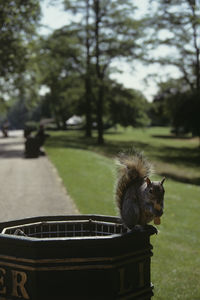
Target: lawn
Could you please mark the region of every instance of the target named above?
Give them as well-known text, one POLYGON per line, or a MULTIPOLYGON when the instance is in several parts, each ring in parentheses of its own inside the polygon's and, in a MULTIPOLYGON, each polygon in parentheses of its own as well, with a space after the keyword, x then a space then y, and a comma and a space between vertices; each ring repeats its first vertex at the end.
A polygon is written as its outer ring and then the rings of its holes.
POLYGON ((199 197, 200 191, 200 175, 199 171, 200 159, 199 139, 187 137, 183 138, 176 138, 171 135, 168 128, 130 129, 117 128, 109 131, 105 134, 105 145, 97 146, 95 138, 87 139, 83 136, 83 132, 74 131, 58 132, 51 132, 51 137, 47 140, 46 149, 49 157, 56 167, 70 195, 74 200, 81 213, 92 213, 113 215, 117 214, 114 198, 115 172, 114 159, 119 152, 133 147, 144 152, 145 156, 151 160, 157 173, 151 178, 159 179, 166 175, 165 187, 166 191, 165 202, 165 212, 162 218, 162 223, 159 227, 159 234, 151 239, 154 249, 154 255, 152 261, 152 281, 154 285, 155 300, 174 300, 179 299, 187 300, 200 299, 200 245, 199 222, 200 201, 199 197))

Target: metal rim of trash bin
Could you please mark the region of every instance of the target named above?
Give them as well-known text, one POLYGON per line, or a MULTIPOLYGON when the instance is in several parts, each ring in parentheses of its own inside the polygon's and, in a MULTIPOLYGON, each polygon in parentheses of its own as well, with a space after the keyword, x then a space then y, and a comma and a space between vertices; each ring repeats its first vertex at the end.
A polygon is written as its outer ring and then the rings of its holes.
MULTIPOLYGON (((132 232, 138 233, 138 229, 134 229, 131 231, 124 226, 120 218, 115 216, 101 215, 89 215, 76 215, 54 216, 41 216, 16 220, 8 222, 0 223, 0 234, 12 238, 16 238, 23 237, 24 240, 29 240, 33 241, 40 240, 47 240, 51 241, 61 239, 68 239, 72 240, 81 239, 88 239, 92 240, 101 239, 110 239, 119 237, 125 234, 129 234, 132 232)), ((157 233, 156 227, 149 225, 143 230, 141 227, 139 231, 147 232, 151 235, 157 233)))
POLYGON ((59 238, 68 237, 73 238, 80 237, 92 237, 109 236, 113 235, 126 233, 127 229, 121 224, 115 222, 107 221, 99 221, 89 218, 90 219, 71 221, 73 220, 65 221, 45 221, 32 223, 28 223, 23 225, 18 225, 9 227, 5 227, 2 231, 2 234, 16 235, 21 236, 33 238, 59 238))

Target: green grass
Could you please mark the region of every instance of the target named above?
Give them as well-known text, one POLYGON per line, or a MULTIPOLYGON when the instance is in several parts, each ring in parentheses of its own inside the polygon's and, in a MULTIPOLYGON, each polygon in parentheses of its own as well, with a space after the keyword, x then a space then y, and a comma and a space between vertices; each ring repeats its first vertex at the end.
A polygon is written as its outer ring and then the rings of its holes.
POLYGON ((166 193, 165 198, 165 212, 161 220, 162 224, 159 227, 159 235, 152 237, 151 241, 154 247, 154 255, 152 259, 152 281, 154 285, 155 300, 174 300, 178 299, 189 300, 200 299, 200 255, 199 220, 200 202, 199 198, 200 190, 200 177, 199 173, 200 153, 197 139, 189 138, 175 138, 169 134, 169 128, 130 129, 119 128, 115 131, 110 130, 106 133, 104 146, 98 146, 95 139, 85 139, 82 132, 71 131, 67 132, 53 132, 46 144, 46 150, 50 158, 57 168, 65 186, 77 205, 81 213, 92 213, 113 215, 117 213, 114 201, 115 168, 113 159, 119 151, 134 147, 142 151, 153 162, 157 174, 152 178, 160 179, 164 174, 167 178, 165 184, 166 193))
POLYGON ((57 168, 65 186, 66 186, 69 194, 74 199, 79 210, 83 213, 114 214, 114 212, 113 190, 113 165, 111 160, 96 153, 85 150, 65 148, 57 148, 55 152, 52 147, 47 147, 48 154, 54 164, 57 168))

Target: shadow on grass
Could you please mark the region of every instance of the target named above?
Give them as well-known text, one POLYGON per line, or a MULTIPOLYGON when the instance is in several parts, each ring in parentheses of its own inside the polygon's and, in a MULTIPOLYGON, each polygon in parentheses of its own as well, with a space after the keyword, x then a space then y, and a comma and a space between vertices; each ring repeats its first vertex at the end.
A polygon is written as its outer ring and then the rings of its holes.
MULTIPOLYGON (((81 132, 71 133, 69 132, 64 134, 60 133, 59 135, 50 137, 47 142, 47 146, 55 148, 70 148, 75 149, 90 150, 112 158, 116 157, 119 152, 129 150, 132 148, 134 148, 140 151, 144 151, 148 158, 162 162, 170 164, 175 165, 179 168, 179 167, 185 166, 196 169, 200 164, 200 152, 198 148, 193 148, 185 146, 184 148, 180 147, 173 147, 160 145, 160 146, 138 141, 123 141, 117 140, 115 141, 107 139, 105 141, 105 145, 98 146, 96 138, 86 138, 81 132)), ((188 183, 196 185, 200 185, 200 178, 189 178, 187 174, 183 175, 163 171, 159 174, 162 176, 165 176, 179 182, 188 183)))
POLYGON ((191 167, 195 167, 199 166, 200 162, 200 150, 197 148, 193 148, 185 146, 181 147, 159 146, 161 147, 155 147, 155 152, 158 159, 163 161, 174 164, 183 164, 186 166, 191 167))
POLYGON ((79 136, 78 134, 71 136, 73 135, 64 135, 60 134, 62 135, 52 137, 47 141, 46 145, 50 146, 48 147, 58 148, 62 147, 86 150, 91 150, 100 153, 109 157, 113 157, 117 155, 119 152, 127 150, 131 148, 136 148, 134 149, 143 150, 150 146, 146 143, 141 142, 119 141, 114 141, 106 140, 104 144, 102 145, 98 145, 97 142, 96 138, 87 138, 80 134, 79 136))
POLYGON ((150 135, 154 138, 163 139, 171 139, 178 140, 176 139, 186 140, 190 140, 194 138, 190 136, 186 136, 182 135, 184 136, 179 135, 181 136, 169 135, 150 135))
POLYGON ((96 139, 92 138, 87 138, 80 134, 78 136, 77 132, 75 135, 67 135, 61 134, 58 136, 51 136, 46 143, 46 145, 47 145, 54 148, 61 148, 59 147, 68 148, 82 149, 86 150, 90 148, 91 147, 96 145, 96 139))
POLYGON ((190 184, 195 185, 200 185, 200 177, 198 178, 189 178, 181 176, 178 176, 178 175, 167 172, 160 172, 159 176, 160 175, 163 176, 169 179, 171 179, 178 182, 190 184))

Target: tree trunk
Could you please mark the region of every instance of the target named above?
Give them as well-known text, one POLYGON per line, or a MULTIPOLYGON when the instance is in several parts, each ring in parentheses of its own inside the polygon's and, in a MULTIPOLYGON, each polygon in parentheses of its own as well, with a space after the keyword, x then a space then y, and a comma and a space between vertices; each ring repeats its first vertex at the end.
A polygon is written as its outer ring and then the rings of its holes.
POLYGON ((193 18, 192 22, 193 34, 193 42, 196 54, 195 70, 196 76, 196 88, 199 92, 200 90, 200 50, 198 46, 198 35, 197 30, 198 22, 198 18, 196 14, 196 1, 193 2, 195 3, 190 3, 190 4, 192 11, 193 18))
POLYGON ((55 114, 55 122, 58 130, 61 130, 61 126, 58 118, 55 114))
POLYGON ((86 135, 87 137, 91 137, 92 135, 92 127, 91 108, 91 92, 90 67, 90 46, 89 27, 89 8, 90 10, 89 4, 89 0, 86 0, 86 68, 85 85, 85 89, 86 107, 86 135))
POLYGON ((64 115, 62 115, 62 129, 64 130, 68 129, 67 128, 66 120, 64 115))
POLYGON ((92 126, 91 109, 91 99, 90 86, 90 82, 86 81, 89 79, 87 79, 87 75, 86 74, 86 78, 85 87, 86 91, 85 95, 86 99, 86 135, 87 137, 91 137, 92 135, 92 126))
POLYGON ((103 85, 103 75, 101 74, 100 65, 100 58, 99 39, 99 31, 100 15, 99 0, 94 0, 95 8, 95 16, 96 20, 95 25, 95 41, 96 45, 95 49, 96 63, 96 71, 98 88, 97 99, 97 116, 98 136, 98 143, 99 145, 104 143, 103 134, 103 104, 104 100, 103 85))
POLYGON ((103 83, 100 87, 99 85, 98 97, 97 108, 97 116, 98 132, 98 143, 99 145, 104 144, 103 131, 103 102, 104 94, 103 83))

